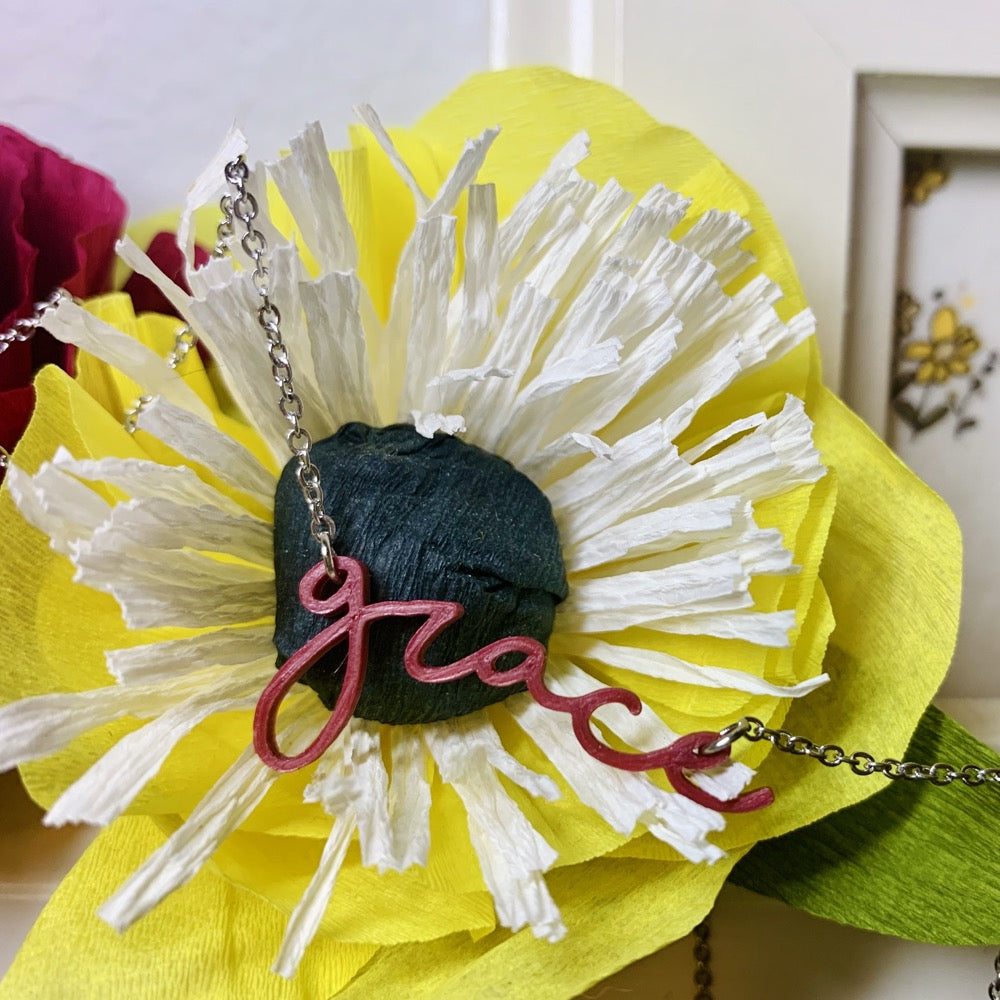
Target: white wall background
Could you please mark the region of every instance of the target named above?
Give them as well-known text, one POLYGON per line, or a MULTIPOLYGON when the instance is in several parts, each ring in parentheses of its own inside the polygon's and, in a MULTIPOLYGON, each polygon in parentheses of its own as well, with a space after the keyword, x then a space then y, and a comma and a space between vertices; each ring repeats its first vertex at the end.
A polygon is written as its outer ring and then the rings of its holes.
POLYGON ((113 177, 137 217, 180 204, 187 186, 216 149, 234 117, 242 124, 256 149, 278 150, 309 120, 322 120, 330 145, 340 145, 355 103, 369 100, 388 123, 409 124, 471 73, 488 67, 490 11, 486 0, 251 0, 93 0, 89 2, 0 0, 0 119, 113 177))

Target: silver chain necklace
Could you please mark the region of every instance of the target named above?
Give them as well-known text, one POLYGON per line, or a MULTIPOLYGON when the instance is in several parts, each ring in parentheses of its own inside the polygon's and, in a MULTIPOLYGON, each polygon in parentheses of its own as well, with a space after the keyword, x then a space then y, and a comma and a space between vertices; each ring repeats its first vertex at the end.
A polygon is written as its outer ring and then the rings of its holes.
POLYGON ((226 195, 219 201, 224 218, 218 229, 219 245, 225 245, 227 236, 235 236, 234 218, 244 224, 245 231, 240 240, 242 248, 255 264, 250 277, 261 303, 257 311, 258 322, 266 337, 272 375, 280 391, 278 408, 290 427, 284 437, 292 455, 296 460, 296 478, 310 515, 310 532, 320 549, 327 574, 333 581, 338 579, 333 544, 336 533, 335 523, 325 510, 325 498, 319 472, 311 457, 312 437, 302 424, 303 404, 294 387, 291 362, 280 329, 281 316, 270 295, 270 272, 267 255, 268 249, 265 236, 253 225, 258 213, 258 202, 246 187, 250 172, 243 156, 225 165, 225 177, 235 190, 235 196, 226 195))
MULTIPOLYGON (((71 297, 63 288, 56 288, 47 299, 34 304, 32 315, 17 320, 12 328, 6 331, 0 331, 0 357, 15 344, 28 342, 32 339, 44 320, 45 315, 57 307, 60 302, 71 297)), ((0 471, 6 470, 10 463, 10 454, 0 445, 0 471)))

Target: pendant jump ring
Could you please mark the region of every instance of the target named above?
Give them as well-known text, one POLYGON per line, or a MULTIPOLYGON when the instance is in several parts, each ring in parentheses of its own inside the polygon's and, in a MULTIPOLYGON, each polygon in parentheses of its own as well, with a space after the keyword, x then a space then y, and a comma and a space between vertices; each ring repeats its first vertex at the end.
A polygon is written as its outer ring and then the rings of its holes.
POLYGON ((742 718, 736 722, 723 728, 715 739, 695 749, 695 753, 702 755, 712 755, 729 748, 750 730, 750 721, 746 718, 742 718))
POLYGON ((324 532, 320 535, 317 535, 317 540, 319 544, 323 561, 327 576, 334 582, 339 582, 340 578, 340 573, 336 565, 336 557, 328 533, 324 532))

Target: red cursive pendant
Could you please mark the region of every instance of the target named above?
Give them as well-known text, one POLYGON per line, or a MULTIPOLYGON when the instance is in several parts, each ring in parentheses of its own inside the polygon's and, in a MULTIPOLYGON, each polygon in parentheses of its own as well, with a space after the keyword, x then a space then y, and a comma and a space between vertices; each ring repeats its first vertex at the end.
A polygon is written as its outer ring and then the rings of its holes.
POLYGON ((686 772, 704 771, 725 763, 729 757, 728 747, 711 754, 697 751, 719 737, 716 732, 697 732, 679 738, 667 746, 650 752, 623 752, 610 747, 595 736, 590 722, 595 711, 606 704, 621 704, 634 716, 642 712, 639 696, 624 688, 604 688, 573 698, 554 693, 544 685, 545 647, 536 640, 522 635, 500 639, 446 666, 429 666, 422 661, 426 650, 438 635, 465 613, 460 603, 434 600, 390 601, 368 604, 367 570, 360 561, 338 556, 335 562, 342 581, 329 596, 319 596, 332 585, 322 561, 305 573, 299 585, 299 598, 305 609, 323 617, 341 616, 291 655, 264 689, 256 708, 253 727, 254 746, 263 763, 277 771, 294 771, 315 761, 333 744, 348 723, 359 700, 367 667, 368 628, 372 622, 389 617, 425 617, 405 649, 404 666, 411 678, 428 683, 441 683, 475 674, 483 683, 500 688, 523 683, 540 706, 569 714, 577 740, 588 754, 612 767, 633 772, 662 768, 676 791, 702 805, 721 812, 747 812, 767 806, 775 799, 771 788, 761 788, 724 801, 693 785, 686 772), (330 717, 314 741, 302 752, 289 758, 278 749, 275 732, 278 707, 291 688, 326 652, 346 640, 347 654, 343 684, 330 717), (496 670, 496 661, 509 652, 524 654, 519 664, 509 669, 496 670))

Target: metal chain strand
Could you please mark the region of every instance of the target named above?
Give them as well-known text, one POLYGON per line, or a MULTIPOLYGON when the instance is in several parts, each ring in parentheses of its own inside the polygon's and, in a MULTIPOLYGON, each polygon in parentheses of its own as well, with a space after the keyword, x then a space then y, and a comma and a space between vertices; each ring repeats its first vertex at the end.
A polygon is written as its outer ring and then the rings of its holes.
POLYGON ((43 324, 45 316, 62 302, 70 298, 69 294, 63 288, 56 288, 48 299, 35 303, 32 315, 17 320, 11 329, 0 333, 0 355, 7 351, 13 344, 26 342, 32 339, 37 331, 43 324))
MULTIPOLYGON (((860 750, 848 755, 840 746, 831 744, 817 744, 805 737, 792 734, 785 730, 766 727, 758 718, 747 716, 721 730, 716 738, 700 748, 699 753, 710 754, 729 748, 741 738, 753 742, 765 740, 781 751, 795 755, 811 757, 832 768, 846 763, 856 775, 881 774, 892 780, 928 781, 937 786, 945 786, 958 782, 970 787, 977 787, 988 783, 1000 784, 1000 768, 986 768, 971 764, 957 766, 946 762, 924 763, 887 758, 879 760, 869 753, 860 750)), ((995 974, 987 990, 990 1000, 1000 1000, 1000 953, 994 961, 995 974)), ((694 1000, 702 1000, 702 994, 698 993, 694 1000)))
POLYGON ((847 764, 855 774, 863 776, 881 774, 893 780, 928 781, 935 785, 944 786, 957 782, 973 787, 991 783, 1000 785, 1000 768, 986 768, 971 764, 957 766, 943 761, 931 764, 887 758, 880 760, 862 750, 849 754, 839 746, 831 744, 817 745, 806 737, 794 735, 784 730, 767 728, 759 719, 747 716, 722 730, 717 738, 701 748, 701 753, 712 753, 728 747, 741 738, 754 742, 766 740, 779 750, 790 754, 810 757, 829 767, 847 764))
POLYGON ((243 224, 245 231, 240 240, 241 247, 255 265, 250 277, 261 303, 257 312, 258 321, 267 339, 267 349, 273 377, 280 391, 278 406, 289 427, 285 436, 290 451, 297 462, 296 478, 310 514, 310 531, 320 548, 328 576, 337 579, 333 548, 336 526, 325 510, 325 499, 319 472, 311 457, 312 437, 301 423, 303 405, 294 388, 292 366, 280 329, 281 314, 271 300, 267 242, 263 233, 253 225, 258 213, 258 202, 247 188, 249 170, 244 157, 240 156, 226 165, 225 177, 236 193, 222 197, 219 205, 225 218, 219 228, 220 244, 225 245, 230 229, 235 227, 234 219, 243 224))
MULTIPOLYGON (((197 338, 189 326, 185 325, 178 329, 175 335, 174 345, 170 353, 166 356, 165 360, 171 369, 177 369, 197 342, 197 338)), ((145 394, 138 397, 124 414, 123 426, 130 434, 135 432, 138 426, 138 418, 155 397, 145 394)))
POLYGON ((695 938, 695 942, 693 952, 695 964, 695 969, 693 978, 696 989, 693 1000, 714 1000, 711 990, 713 983, 713 977, 711 968, 710 927, 707 919, 694 927, 692 932, 695 938))
MULTIPOLYGON (((32 315, 17 320, 11 329, 0 332, 0 356, 16 343, 23 343, 31 340, 42 326, 46 315, 54 309, 63 301, 72 297, 60 286, 52 292, 49 298, 34 304, 32 315)), ((10 453, 0 445, 0 472, 4 472, 10 467, 11 459, 10 453)))
MULTIPOLYGON (((229 252, 229 244, 235 233, 232 196, 226 195, 220 201, 222 217, 217 226, 217 241, 212 251, 212 258, 224 258, 229 252)), ((172 351, 164 358, 171 369, 177 369, 197 342, 197 337, 189 326, 185 325, 178 330, 172 351)), ((131 435, 137 429, 139 416, 153 400, 153 396, 144 394, 138 397, 124 414, 123 426, 131 435)))
POLYGON ((220 199, 220 209, 222 213, 222 218, 216 228, 217 241, 211 255, 216 258, 223 258, 229 253, 231 241, 235 235, 235 220, 232 196, 227 194, 220 199))

